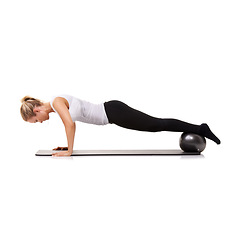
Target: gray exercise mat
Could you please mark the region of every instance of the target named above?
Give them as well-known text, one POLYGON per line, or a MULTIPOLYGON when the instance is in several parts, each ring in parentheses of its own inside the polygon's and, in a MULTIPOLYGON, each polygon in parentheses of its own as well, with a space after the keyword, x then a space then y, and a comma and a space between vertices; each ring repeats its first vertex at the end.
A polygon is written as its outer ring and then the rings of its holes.
MULTIPOLYGON (((184 152, 181 150, 73 150, 72 156, 109 156, 136 155, 134 156, 139 155, 198 155, 201 153, 197 152, 184 152)), ((47 150, 40 150, 34 155, 39 156, 52 156, 52 153, 57 152, 59 151, 47 150)))

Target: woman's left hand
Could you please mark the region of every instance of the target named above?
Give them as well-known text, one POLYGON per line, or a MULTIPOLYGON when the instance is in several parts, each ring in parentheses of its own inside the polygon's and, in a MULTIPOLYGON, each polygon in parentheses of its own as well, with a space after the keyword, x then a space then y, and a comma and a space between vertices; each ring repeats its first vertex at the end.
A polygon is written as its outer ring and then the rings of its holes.
POLYGON ((68 151, 58 151, 60 152, 56 152, 51 155, 55 157, 67 156, 71 156, 72 153, 68 151))

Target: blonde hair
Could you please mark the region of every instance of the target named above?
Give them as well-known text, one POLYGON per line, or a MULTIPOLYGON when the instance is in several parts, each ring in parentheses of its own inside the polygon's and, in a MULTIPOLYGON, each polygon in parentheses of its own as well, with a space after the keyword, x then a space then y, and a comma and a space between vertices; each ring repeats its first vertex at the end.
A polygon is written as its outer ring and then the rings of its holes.
POLYGON ((25 97, 21 99, 22 104, 20 108, 20 112, 22 117, 24 121, 26 121, 32 117, 37 115, 33 111, 35 107, 43 105, 43 102, 41 100, 33 98, 29 96, 25 96, 25 97))

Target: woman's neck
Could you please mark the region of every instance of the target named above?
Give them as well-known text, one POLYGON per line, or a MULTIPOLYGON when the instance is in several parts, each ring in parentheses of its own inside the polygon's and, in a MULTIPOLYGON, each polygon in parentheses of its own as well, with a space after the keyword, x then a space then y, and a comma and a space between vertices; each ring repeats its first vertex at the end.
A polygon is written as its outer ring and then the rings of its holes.
POLYGON ((51 106, 50 102, 45 102, 47 103, 43 103, 43 106, 46 112, 49 113, 54 112, 54 111, 51 106))

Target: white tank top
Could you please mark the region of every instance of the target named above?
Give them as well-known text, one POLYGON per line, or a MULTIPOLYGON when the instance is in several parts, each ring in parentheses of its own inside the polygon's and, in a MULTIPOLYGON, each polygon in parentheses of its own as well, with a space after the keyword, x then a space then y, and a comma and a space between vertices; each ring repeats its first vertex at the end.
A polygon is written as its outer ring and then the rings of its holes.
POLYGON ((78 121, 86 123, 94 124, 99 125, 105 125, 109 123, 107 116, 105 111, 104 104, 95 104, 82 100, 79 99, 69 95, 60 95, 53 97, 51 101, 50 102, 51 106, 55 112, 57 112, 56 111, 53 106, 53 102, 56 97, 60 97, 64 98, 68 101, 69 105, 69 112, 73 122, 78 121))

